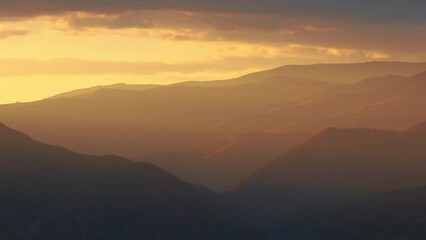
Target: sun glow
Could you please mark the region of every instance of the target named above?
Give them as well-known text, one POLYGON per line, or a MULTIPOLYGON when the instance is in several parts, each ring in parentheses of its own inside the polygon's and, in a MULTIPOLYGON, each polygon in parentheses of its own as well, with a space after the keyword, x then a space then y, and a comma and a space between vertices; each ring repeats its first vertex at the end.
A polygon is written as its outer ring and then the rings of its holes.
POLYGON ((351 62, 377 60, 418 60, 423 58, 414 54, 399 55, 376 48, 367 44, 360 46, 364 41, 349 41, 345 38, 353 33, 338 24, 320 20, 313 24, 311 19, 305 20, 296 17, 268 15, 197 12, 187 11, 160 10, 158 11, 129 11, 113 13, 68 12, 61 14, 46 14, 35 16, 0 19, 0 103, 35 100, 75 88, 121 82, 162 84, 190 80, 202 80, 231 78, 254 71, 268 69, 288 64, 301 64, 335 62, 351 62), (333 41, 323 41, 329 38, 335 38, 337 45, 330 45, 333 41), (31 90, 22 90, 22 85, 31 90))

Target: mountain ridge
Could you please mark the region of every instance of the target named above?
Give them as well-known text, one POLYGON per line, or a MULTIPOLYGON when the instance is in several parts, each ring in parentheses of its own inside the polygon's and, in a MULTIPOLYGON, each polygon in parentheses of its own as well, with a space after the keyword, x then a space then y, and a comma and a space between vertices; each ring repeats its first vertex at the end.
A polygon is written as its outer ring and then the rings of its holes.
POLYGON ((232 240, 236 238, 263 239, 256 229, 247 223, 237 213, 241 211, 222 197, 201 187, 185 183, 151 163, 135 163, 129 160, 114 156, 91 156, 75 153, 60 147, 51 146, 32 139, 3 125, 0 125, 0 197, 0 238, 5 239, 93 239, 162 239, 208 239, 215 240, 221 238, 232 240))
POLYGON ((288 215, 298 214, 315 209, 320 206, 326 208, 384 192, 417 185, 426 184, 426 151, 423 147, 426 143, 426 137, 408 133, 371 129, 346 129, 330 128, 316 135, 309 140, 290 150, 283 156, 270 163, 244 180, 229 193, 233 197, 269 213, 288 215), (280 213, 276 210, 280 209, 284 212, 280 213))

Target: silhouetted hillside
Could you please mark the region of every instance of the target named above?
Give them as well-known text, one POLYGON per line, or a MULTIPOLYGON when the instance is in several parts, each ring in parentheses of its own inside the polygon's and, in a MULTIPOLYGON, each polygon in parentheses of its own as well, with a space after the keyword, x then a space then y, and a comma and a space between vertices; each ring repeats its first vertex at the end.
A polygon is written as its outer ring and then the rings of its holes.
POLYGON ((229 194, 235 199, 262 211, 278 216, 300 216, 320 210, 337 207, 341 205, 356 201, 388 191, 422 185, 426 185, 426 137, 421 135, 388 131, 361 129, 342 130, 338 129, 328 129, 304 144, 291 150, 281 158, 277 159, 244 181, 229 194))
POLYGON ((402 239, 417 240, 425 239, 426 235, 426 187, 421 187, 398 190, 381 194, 372 198, 367 199, 354 202, 343 207, 310 215, 291 221, 278 222, 275 224, 268 225, 269 239, 277 239, 300 240, 304 239, 317 240, 339 240, 343 239, 348 240, 398 240, 402 239))
MULTIPOLYGON (((128 85, 132 90, 106 87, 78 97, 47 99, 33 103, 0 105, 0 121, 45 142, 60 145, 70 149, 89 154, 116 154, 132 158, 153 154, 161 166, 182 178, 218 190, 224 190, 231 184, 299 142, 294 140, 292 133, 311 135, 328 127, 349 128, 375 128, 393 130, 403 130, 407 126, 426 120, 426 83, 425 75, 417 68, 423 64, 377 62, 360 64, 340 64, 305 66, 314 69, 324 68, 324 75, 352 79, 351 74, 368 78, 354 84, 329 84, 303 78, 269 75, 264 72, 226 81, 175 84, 138 91, 133 90, 138 86, 128 85), (241 136, 250 133, 266 132, 280 135, 281 140, 273 139, 266 141, 262 134, 246 139, 256 139, 256 144, 237 140, 247 137, 232 138, 228 136, 241 136), (174 157, 169 154, 210 142, 204 152, 188 158, 183 155, 174 157), (389 74, 402 73, 417 69, 414 77, 403 77, 389 74), (193 158, 199 159, 199 165, 193 158), (181 165, 175 165, 177 159, 181 165), (372 68, 373 75, 368 74, 372 68), (374 76, 380 73, 384 76, 374 76)), ((324 77, 319 73, 318 78, 324 77)))
POLYGON ((200 184, 216 191, 221 192, 228 190, 233 184, 262 166, 285 153, 289 149, 299 143, 307 137, 303 134, 283 134, 256 132, 248 132, 241 134, 235 134, 223 139, 205 144, 201 144, 175 153, 156 153, 137 158, 135 160, 153 163, 183 179, 192 183, 200 184))
POLYGON ((237 211, 217 195, 204 189, 187 184, 155 166, 147 163, 134 163, 128 160, 113 156, 97 157, 78 154, 59 147, 50 146, 36 141, 20 133, 0 125, 0 239, 6 239, 168 239, 262 239, 254 230, 246 226, 237 215, 237 211))
POLYGON ((418 187, 418 188, 399 190, 380 195, 371 199, 365 200, 338 210, 332 212, 322 216, 316 220, 314 229, 319 230, 317 234, 317 239, 339 239, 356 240, 360 239, 373 240, 405 239, 416 240, 426 239, 426 187, 418 187))

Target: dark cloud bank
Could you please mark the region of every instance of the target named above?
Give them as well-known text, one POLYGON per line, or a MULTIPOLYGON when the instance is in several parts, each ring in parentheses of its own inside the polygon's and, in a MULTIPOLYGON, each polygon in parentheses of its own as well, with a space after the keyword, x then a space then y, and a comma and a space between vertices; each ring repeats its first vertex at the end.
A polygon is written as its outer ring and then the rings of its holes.
POLYGON ((195 1, 191 0, 81 0, 0 0, 0 15, 3 17, 26 17, 49 14, 59 14, 72 11, 81 11, 101 13, 117 13, 126 11, 143 10, 178 10, 197 11, 243 13, 272 14, 278 14, 304 16, 315 16, 336 18, 356 18, 366 20, 389 21, 417 21, 422 22, 426 20, 426 2, 422 0, 323 0, 237 0, 199 0, 195 1))

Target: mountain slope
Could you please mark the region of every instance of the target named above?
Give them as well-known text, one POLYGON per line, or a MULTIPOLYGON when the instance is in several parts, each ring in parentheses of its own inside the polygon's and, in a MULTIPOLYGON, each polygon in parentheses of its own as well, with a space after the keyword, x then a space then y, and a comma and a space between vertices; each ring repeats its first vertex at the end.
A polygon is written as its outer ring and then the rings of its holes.
POLYGON ((370 76, 365 69, 379 69, 374 74, 384 73, 386 69, 385 77, 373 77, 356 84, 327 84, 314 80, 292 77, 256 74, 228 81, 223 81, 218 85, 214 82, 207 83, 199 82, 200 86, 192 86, 183 84, 158 87, 143 91, 104 88, 79 97, 48 99, 32 103, 0 105, 0 121, 48 143, 58 144, 77 151, 90 154, 116 154, 133 158, 139 156, 160 152, 175 152, 181 149, 233 135, 251 131, 260 132, 301 133, 312 134, 328 127, 353 128, 361 127, 400 130, 411 124, 426 120, 426 111, 423 106, 426 101, 424 93, 426 86, 422 83, 422 73, 412 78, 390 75, 399 69, 421 68, 422 64, 402 63, 383 63, 376 63, 305 66, 316 69, 324 67, 326 73, 331 75, 344 70, 344 77, 352 78, 350 72, 364 72, 362 76, 370 76), (204 83, 209 86, 201 87, 204 83))
POLYGON ((269 230, 271 240, 280 239, 297 240, 301 239, 320 240, 324 239, 331 240, 398 240, 402 239, 417 240, 425 239, 426 235, 426 186, 416 187, 417 188, 401 189, 381 194, 377 196, 352 203, 340 208, 314 214, 289 222, 282 222, 270 225, 269 230))
POLYGON ((388 131, 361 129, 328 129, 304 144, 291 150, 284 156, 274 161, 241 183, 230 195, 236 200, 271 214, 286 217, 305 214, 323 209, 332 208, 388 191, 426 184, 426 137, 421 135, 388 131))
POLYGON ((355 63, 343 64, 325 64, 303 65, 289 65, 269 70, 249 74, 238 78, 225 81, 187 82, 181 84, 185 84, 193 86, 205 86, 205 87, 242 84, 242 83, 281 76, 282 77, 306 79, 314 79, 321 82, 336 84, 352 84, 368 78, 387 75, 398 75, 408 77, 419 73, 426 70, 426 63, 391 62, 378 62, 355 63))
POLYGON ((360 239, 373 240, 405 239, 416 240, 426 239, 426 187, 418 187, 411 189, 404 189, 386 193, 357 203, 335 211, 324 216, 321 216, 321 220, 316 221, 317 225, 319 239, 339 239, 356 240, 360 239), (324 224, 317 224, 320 222, 326 223, 324 224))
MULTIPOLYGON (((45 142, 64 146, 70 149, 89 154, 116 154, 132 158, 149 155, 139 160, 153 162, 183 179, 197 184, 201 184, 217 191, 224 191, 231 185, 267 162, 277 157, 300 141, 288 135, 295 133, 301 133, 307 136, 329 127, 354 128, 363 127, 396 130, 404 129, 409 125, 426 120, 425 96, 424 73, 408 78, 386 74, 386 76, 369 78, 355 84, 340 85, 327 84, 312 80, 288 77, 254 77, 220 82, 232 85, 226 86, 217 85, 213 82, 196 84, 213 84, 209 87, 189 86, 184 84, 164 86, 141 91, 105 88, 77 97, 50 99, 31 103, 0 105, 0 120, 45 142), (255 134, 251 137, 244 133, 266 133, 282 133, 280 139, 269 138, 261 134, 255 134), (197 144, 199 153, 181 151, 197 144), (203 146, 199 143, 213 143, 203 146)), ((354 65, 335 65, 337 69, 350 67, 354 65)))
POLYGON ((50 97, 50 99, 70 98, 75 97, 87 97, 87 95, 92 94, 100 90, 107 89, 128 90, 138 91, 142 91, 152 89, 159 86, 153 85, 131 85, 123 83, 118 83, 120 84, 116 84, 104 86, 97 86, 84 89, 80 89, 60 94, 50 97))
POLYGON ((97 157, 78 154, 59 147, 50 146, 36 141, 3 125, 0 125, 0 235, 2 239, 208 239, 257 239, 262 238, 246 225, 236 215, 236 210, 218 196, 204 189, 187 184, 153 165, 145 163, 133 163, 128 160, 113 156, 97 157))
POLYGON ((409 128, 409 129, 406 130, 406 132, 415 134, 419 134, 426 135, 426 122, 422 123, 421 123, 409 128))
POLYGON ((426 70, 426 63, 415 63, 393 62, 368 62, 364 63, 342 64, 326 64, 304 65, 291 65, 282 67, 268 71, 258 73, 250 74, 242 78, 250 79, 253 78, 258 78, 265 75, 280 76, 297 77, 301 78, 314 79, 322 82, 338 84, 346 84, 355 83, 364 79, 378 76, 391 75, 411 76, 426 70))
MULTIPOLYGON (((380 88, 376 87, 370 87, 371 90, 366 97, 358 96, 352 96, 352 101, 359 102, 345 109, 341 108, 337 111, 326 114, 319 114, 314 118, 296 123, 286 124, 275 129, 279 131, 289 131, 291 132, 303 130, 310 132, 320 131, 322 129, 330 127, 347 128, 355 128, 359 127, 366 128, 375 128, 395 130, 404 130, 406 126, 418 122, 422 122, 426 117, 426 109, 423 107, 426 103, 426 96, 424 92, 426 89, 426 71, 408 78, 403 81, 398 80, 396 86, 392 76, 387 78, 387 82, 392 82, 389 84, 379 84, 380 88)), ((335 97, 332 102, 338 105, 350 102, 343 97, 335 97)), ((320 107, 326 110, 332 105, 328 104, 321 104, 316 109, 320 107)))
POLYGON ((254 132, 245 133, 232 135, 223 139, 205 144, 201 144, 175 153, 156 153, 137 158, 135 160, 153 163, 183 179, 192 183, 200 184, 218 192, 223 192, 229 189, 230 186, 270 161, 280 156, 292 147, 304 140, 306 136, 303 134, 285 134, 254 132))
MULTIPOLYGON (((49 99, 32 103, 0 105, 0 121, 49 143, 54 143, 81 152, 93 154, 100 154, 111 153, 131 157, 139 156, 155 152, 167 152, 174 151, 197 144, 223 138, 229 135, 247 131, 253 129, 247 127, 245 123, 251 116, 264 111, 265 107, 278 103, 292 102, 305 97, 327 85, 311 81, 287 83, 285 79, 270 79, 260 83, 243 85, 235 87, 205 88, 172 85, 143 91, 132 91, 116 89, 102 89, 83 98, 71 98, 49 99)), ((258 125, 254 130, 264 128, 258 125)))

